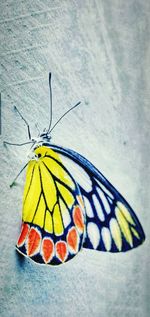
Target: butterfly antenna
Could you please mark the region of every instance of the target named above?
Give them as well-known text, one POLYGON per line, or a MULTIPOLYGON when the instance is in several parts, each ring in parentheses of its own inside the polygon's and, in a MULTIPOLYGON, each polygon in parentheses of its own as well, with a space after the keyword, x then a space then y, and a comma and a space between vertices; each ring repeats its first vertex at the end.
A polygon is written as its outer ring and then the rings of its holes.
POLYGON ((38 133, 40 137, 40 131, 38 123, 35 123, 35 126, 38 132, 38 133))
POLYGON ((76 104, 64 113, 60 118, 54 125, 50 131, 48 132, 52 133, 51 132, 56 126, 68 113, 81 104, 81 102, 79 102, 76 104))
POLYGON ((52 93, 51 78, 51 73, 49 73, 49 83, 50 97, 50 109, 49 113, 50 117, 49 122, 49 126, 47 132, 47 134, 49 134, 52 122, 52 93))

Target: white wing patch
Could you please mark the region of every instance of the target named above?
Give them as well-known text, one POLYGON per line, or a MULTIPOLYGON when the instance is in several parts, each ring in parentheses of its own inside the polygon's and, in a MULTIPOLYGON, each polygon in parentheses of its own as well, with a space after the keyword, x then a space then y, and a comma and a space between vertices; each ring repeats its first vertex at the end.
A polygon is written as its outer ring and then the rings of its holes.
POLYGON ((70 224, 71 220, 71 218, 68 210, 66 206, 62 200, 60 198, 59 202, 62 215, 63 221, 65 228, 70 224))
POLYGON ((92 222, 89 222, 87 226, 87 230, 88 236, 92 245, 94 249, 98 249, 97 248, 100 242, 100 233, 98 228, 96 224, 92 222))
POLYGON ((76 164, 71 160, 67 159, 69 158, 62 157, 63 163, 64 165, 73 176, 76 182, 83 188, 88 192, 90 192, 92 189, 92 183, 90 178, 83 168, 80 166, 76 164))
POLYGON ((101 221, 104 221, 105 219, 105 217, 101 206, 100 203, 95 194, 92 196, 96 211, 98 216, 101 221))
POLYGON ((103 241, 106 249, 108 251, 110 251, 111 247, 111 241, 112 241, 109 229, 107 227, 103 227, 101 232, 103 241))
POLYGON ((105 209, 106 213, 109 214, 111 212, 109 204, 107 200, 107 199, 104 194, 100 189, 101 188, 96 187, 96 189, 101 199, 105 209))
POLYGON ((104 194, 105 192, 107 196, 108 195, 113 201, 114 197, 110 191, 101 183, 96 179, 95 180, 98 184, 100 187, 100 189, 101 187, 104 192, 104 194))
POLYGON ((85 195, 84 197, 84 201, 86 209, 86 213, 89 218, 93 218, 94 216, 93 210, 89 201, 85 195))

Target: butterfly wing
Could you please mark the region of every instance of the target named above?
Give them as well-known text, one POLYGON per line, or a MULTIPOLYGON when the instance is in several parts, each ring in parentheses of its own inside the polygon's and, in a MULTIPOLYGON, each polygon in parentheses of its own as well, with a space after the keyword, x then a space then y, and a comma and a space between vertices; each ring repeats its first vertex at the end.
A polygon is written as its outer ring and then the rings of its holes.
POLYGON ((83 204, 80 188, 63 164, 59 156, 56 152, 45 146, 41 146, 35 150, 35 159, 31 160, 28 165, 26 177, 26 181, 24 190, 22 218, 23 222, 22 224, 21 233, 16 246, 18 251, 39 263, 57 265, 69 260, 78 253, 83 243, 85 220, 83 204))
POLYGON ((56 152, 60 154, 66 167, 74 177, 80 189, 84 203, 86 212, 86 232, 83 247, 97 250, 114 252, 127 251, 138 246, 146 239, 141 225, 137 217, 132 209, 126 201, 104 176, 87 160, 82 156, 74 151, 53 145, 52 147, 56 152))

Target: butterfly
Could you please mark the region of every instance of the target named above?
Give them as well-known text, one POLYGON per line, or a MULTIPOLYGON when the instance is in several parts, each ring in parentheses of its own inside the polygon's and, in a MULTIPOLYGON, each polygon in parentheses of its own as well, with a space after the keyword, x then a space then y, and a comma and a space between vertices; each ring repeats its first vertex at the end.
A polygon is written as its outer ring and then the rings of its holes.
MULTIPOLYGON (((49 128, 40 134, 38 139, 32 139, 29 126, 17 108, 15 108, 28 127, 29 142, 20 144, 32 143, 30 159, 18 175, 19 175, 27 165, 26 178, 23 197, 22 219, 21 232, 17 243, 16 248, 20 253, 38 263, 53 265, 59 265, 73 258, 83 248, 111 252, 124 252, 132 249, 142 244, 145 239, 145 235, 141 225, 137 217, 131 207, 118 191, 113 186, 93 164, 81 155, 73 150, 58 146, 51 143, 51 132, 59 121, 71 110, 81 104, 78 103, 64 114, 51 129, 52 117, 52 99, 51 72, 49 76, 50 100, 50 119, 49 128)), ((6 141, 5 144, 13 144, 6 141)))

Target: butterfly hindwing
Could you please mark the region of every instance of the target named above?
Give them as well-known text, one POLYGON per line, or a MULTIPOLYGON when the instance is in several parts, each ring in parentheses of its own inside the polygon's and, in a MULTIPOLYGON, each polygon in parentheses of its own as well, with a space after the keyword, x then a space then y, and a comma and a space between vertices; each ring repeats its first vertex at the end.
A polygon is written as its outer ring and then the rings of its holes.
POLYGON ((27 170, 23 201, 23 221, 20 236, 18 240, 17 247, 18 251, 29 257, 33 260, 40 263, 56 265, 67 261, 76 255, 82 246, 85 228, 85 222, 83 202, 79 186, 63 164, 58 154, 49 148, 42 146, 34 150, 37 158, 29 162, 27 170))
POLYGON ((108 193, 108 188, 105 192, 105 186, 99 182, 95 179, 93 179, 93 189, 90 195, 86 193, 83 196, 86 208, 87 218, 87 234, 86 239, 83 246, 87 248, 95 249, 103 251, 117 252, 129 250, 137 246, 141 243, 144 238, 142 229, 137 218, 131 208, 122 198, 119 194, 113 195, 108 193))
POLYGON ((123 252, 136 247, 144 241, 145 237, 143 230, 134 212, 127 202, 100 172, 87 160, 85 158, 74 151, 62 148, 57 146, 52 146, 61 156, 65 165, 76 180, 79 186, 85 206, 86 216, 86 232, 83 247, 97 250, 115 252, 123 252))

